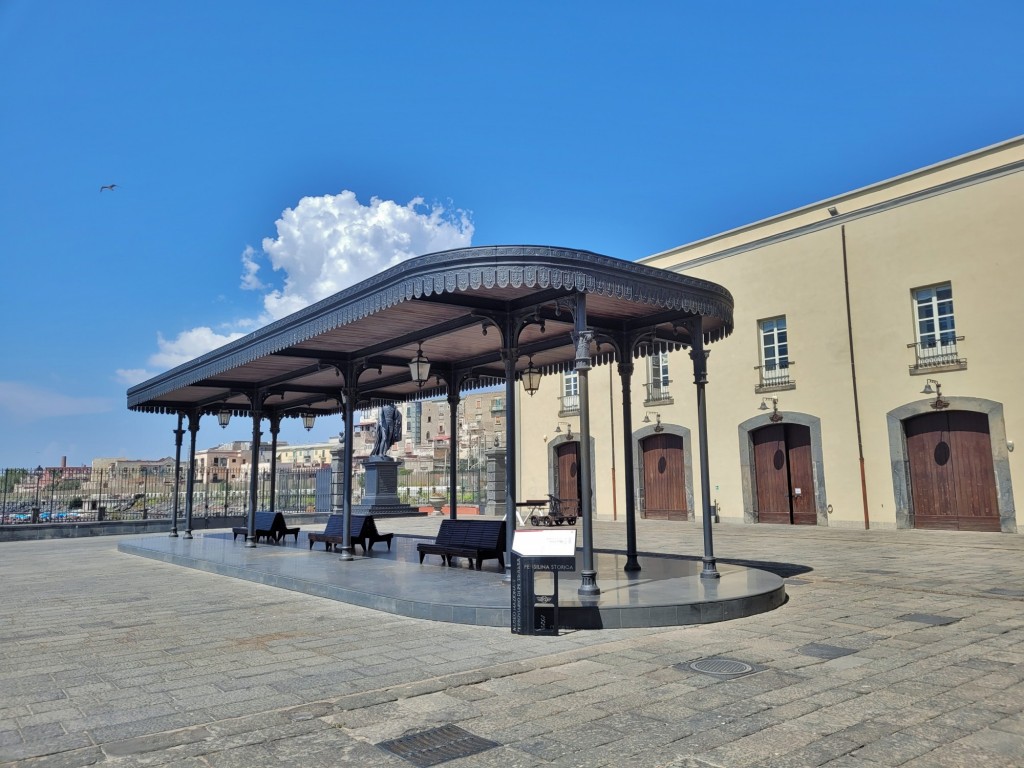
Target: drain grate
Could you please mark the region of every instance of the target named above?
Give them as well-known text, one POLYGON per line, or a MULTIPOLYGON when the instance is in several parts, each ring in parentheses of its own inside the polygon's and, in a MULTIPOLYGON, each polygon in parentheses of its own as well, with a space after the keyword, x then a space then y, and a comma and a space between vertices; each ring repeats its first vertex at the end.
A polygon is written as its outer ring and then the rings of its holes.
POLYGON ((396 755, 421 768, 437 765, 452 760, 471 756, 499 746, 497 742, 478 737, 454 725, 451 724, 409 735, 381 743, 377 746, 396 755))
POLYGON ((805 655, 828 660, 840 658, 857 652, 856 649, 834 646, 824 644, 812 643, 803 646, 797 649, 798 652, 805 655))
POLYGON ((693 671, 713 676, 722 679, 732 679, 762 671, 765 667, 751 664, 737 660, 719 657, 712 657, 695 661, 688 664, 674 665, 682 671, 693 671))
POLYGON ((951 624, 960 621, 960 617, 956 617, 937 615, 912 613, 896 617, 901 620, 921 623, 935 626, 939 626, 951 624))

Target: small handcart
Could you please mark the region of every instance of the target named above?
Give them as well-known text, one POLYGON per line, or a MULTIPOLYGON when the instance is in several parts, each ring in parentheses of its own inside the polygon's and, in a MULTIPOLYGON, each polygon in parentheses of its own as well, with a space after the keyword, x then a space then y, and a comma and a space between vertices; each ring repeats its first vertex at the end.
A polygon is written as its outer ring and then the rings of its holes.
POLYGON ((529 519, 532 526, 575 525, 579 516, 579 499, 561 499, 549 493, 546 512, 541 514, 531 514, 529 519))

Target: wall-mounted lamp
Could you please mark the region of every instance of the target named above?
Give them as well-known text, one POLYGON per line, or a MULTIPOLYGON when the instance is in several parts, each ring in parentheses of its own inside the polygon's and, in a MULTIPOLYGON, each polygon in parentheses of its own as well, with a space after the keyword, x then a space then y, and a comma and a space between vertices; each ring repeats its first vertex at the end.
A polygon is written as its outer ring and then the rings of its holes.
MULTIPOLYGON (((661 417, 660 413, 655 413, 655 424, 654 428, 653 428, 655 432, 661 432, 664 428, 661 422, 661 417)), ((642 423, 649 424, 651 421, 650 416, 650 412, 645 412, 645 416, 642 423)))
POLYGON ((226 428, 228 426, 231 416, 231 410, 227 408, 223 408, 218 412, 217 417, 218 423, 222 428, 226 428))
POLYGON ((834 217, 838 215, 839 214, 838 210, 835 206, 831 206, 827 209, 830 216, 834 217))
POLYGON ((409 368, 412 380, 421 388, 427 380, 429 376, 431 362, 423 355, 422 348, 422 342, 419 342, 416 356, 409 361, 409 368))
POLYGON ((935 394, 936 398, 930 405, 933 409, 940 410, 949 406, 949 402, 942 399, 941 394, 941 385, 937 380, 931 379, 927 379, 924 387, 921 391, 922 394, 930 395, 935 394), (934 390, 932 386, 934 383, 934 390))
POLYGON ((572 440, 573 436, 572 427, 570 423, 566 422, 558 422, 558 423, 554 431, 557 435, 562 433, 561 424, 566 424, 567 429, 565 434, 567 440, 572 440))
POLYGON ((783 420, 783 415, 778 412, 778 400, 777 396, 771 396, 769 397, 763 397, 760 405, 759 410, 765 411, 769 410, 768 402, 771 402, 771 408, 772 413, 769 416, 769 420, 774 423, 777 423, 783 420))
POLYGON ((533 365, 532 359, 531 355, 526 369, 522 371, 521 378, 525 391, 532 397, 539 389, 541 377, 541 373, 539 369, 533 365))
POLYGON ((309 431, 313 428, 315 421, 315 414, 311 412, 304 412, 301 417, 302 423, 304 428, 309 431))

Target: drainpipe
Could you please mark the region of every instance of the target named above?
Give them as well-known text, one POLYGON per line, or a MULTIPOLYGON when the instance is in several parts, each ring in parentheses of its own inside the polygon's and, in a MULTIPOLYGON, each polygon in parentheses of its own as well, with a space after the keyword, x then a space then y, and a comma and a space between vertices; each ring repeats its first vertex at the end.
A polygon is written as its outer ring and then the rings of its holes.
POLYGON ((865 530, 870 529, 869 512, 866 483, 866 479, 858 389, 852 326, 852 318, 845 225, 841 225, 841 231, 843 270, 850 358, 854 408, 863 506, 864 526, 865 530))
POLYGON ((612 366, 608 364, 609 380, 609 404, 610 426, 610 436, 609 445, 611 449, 611 489, 613 521, 617 521, 616 467, 615 460, 615 451, 616 445, 615 441, 614 418, 614 398, 613 389, 612 366))

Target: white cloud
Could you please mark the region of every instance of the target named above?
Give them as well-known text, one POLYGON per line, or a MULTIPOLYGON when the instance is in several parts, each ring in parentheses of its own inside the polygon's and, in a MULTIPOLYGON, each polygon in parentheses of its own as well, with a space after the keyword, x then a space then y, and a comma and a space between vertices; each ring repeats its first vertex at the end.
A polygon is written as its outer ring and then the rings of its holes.
POLYGON ((0 409, 7 410, 12 418, 20 422, 28 422, 46 418, 75 416, 111 412, 114 408, 114 402, 108 398, 76 397, 14 381, 0 381, 0 409))
MULTIPOLYGON (((241 290, 263 291, 263 317, 236 319, 227 333, 218 333, 205 326, 181 332, 171 341, 158 334, 158 350, 146 363, 158 370, 168 370, 243 336, 240 330, 250 331, 348 287, 411 257, 471 245, 474 228, 467 211, 427 204, 418 196, 405 205, 372 197, 368 205, 361 205, 353 192, 345 190, 338 194, 302 198, 294 208, 286 209, 276 223, 277 238, 264 238, 261 252, 248 245, 241 254, 242 267, 241 290), (262 260, 284 276, 273 281, 281 287, 274 288, 259 276, 262 260)), ((135 384, 157 375, 145 369, 120 369, 115 374, 124 383, 135 384)))
POLYGON ((131 386, 143 382, 157 374, 145 369, 117 369, 115 373, 117 380, 122 383, 131 386))
POLYGON ((263 290, 267 287, 259 279, 256 274, 261 267, 256 260, 256 250, 251 246, 247 246, 243 252, 241 259, 243 264, 243 272, 241 286, 243 290, 263 290))
MULTIPOLYGON (((345 190, 336 195, 302 198, 294 208, 285 210, 276 224, 277 239, 265 238, 261 248, 275 270, 285 273, 283 288, 269 291, 264 297, 264 307, 269 319, 277 319, 342 290, 406 259, 423 254, 471 245, 474 228, 466 212, 427 204, 418 196, 404 206, 389 200, 372 199, 368 205, 361 205, 353 192, 345 190)), ((243 288, 258 282, 255 255, 250 247, 243 255, 243 288)))
POLYGON ((161 369, 166 370, 191 360, 241 337, 246 334, 238 333, 218 334, 208 327, 198 327, 193 329, 181 332, 174 340, 168 340, 158 333, 158 343, 159 351, 148 359, 148 363, 161 369))

